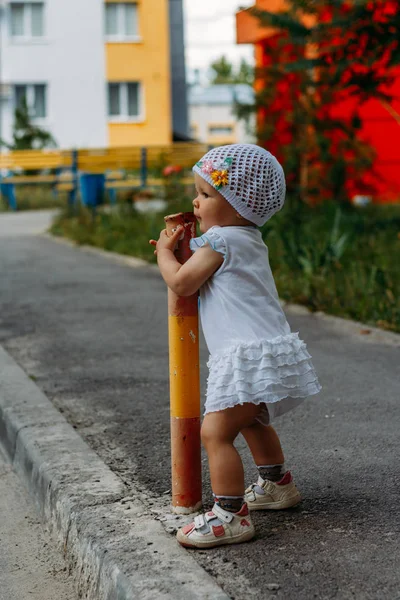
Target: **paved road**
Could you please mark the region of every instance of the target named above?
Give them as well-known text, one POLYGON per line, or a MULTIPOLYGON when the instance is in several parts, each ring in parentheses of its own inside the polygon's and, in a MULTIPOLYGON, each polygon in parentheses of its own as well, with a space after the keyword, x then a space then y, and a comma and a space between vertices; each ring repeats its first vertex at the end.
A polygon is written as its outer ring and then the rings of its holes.
MULTIPOLYGON (((363 335, 359 327, 287 311, 293 331, 299 331, 308 344, 323 386, 323 392, 277 422, 288 460, 305 499, 301 507, 288 512, 254 516, 259 535, 251 544, 197 553, 196 558, 214 576, 232 598, 281 598, 285 600, 334 599, 384 600, 400 599, 399 550, 400 511, 399 507, 398 426, 400 416, 398 371, 400 344, 383 335, 363 335)), ((101 457, 126 483, 134 483, 152 491, 156 499, 170 489, 166 290, 156 271, 145 268, 133 269, 46 239, 25 236, 0 239, 0 341, 101 457)), ((239 442, 251 480, 255 474, 243 442, 239 442)), ((202 384, 204 390, 206 351, 202 349, 202 384)), ((209 479, 205 468, 205 499, 210 498, 209 479)))
POLYGON ((77 598, 67 567, 59 551, 39 520, 32 501, 8 463, 4 459, 0 450, 0 600, 73 600, 77 598))
POLYGON ((14 212, 4 213, 0 213, 0 237, 3 238, 27 236, 39 234, 48 229, 54 216, 59 211, 55 210, 42 210, 38 211, 14 212))

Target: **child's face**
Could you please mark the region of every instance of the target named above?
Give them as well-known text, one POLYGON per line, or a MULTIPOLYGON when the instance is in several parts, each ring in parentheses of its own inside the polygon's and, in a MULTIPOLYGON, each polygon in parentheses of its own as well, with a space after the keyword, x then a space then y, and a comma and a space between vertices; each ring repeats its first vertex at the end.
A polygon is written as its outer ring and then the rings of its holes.
POLYGON ((236 225, 241 224, 241 219, 235 210, 216 189, 205 181, 196 172, 194 175, 197 195, 193 202, 194 212, 199 224, 200 232, 205 233, 210 228, 215 225, 223 226, 236 225))

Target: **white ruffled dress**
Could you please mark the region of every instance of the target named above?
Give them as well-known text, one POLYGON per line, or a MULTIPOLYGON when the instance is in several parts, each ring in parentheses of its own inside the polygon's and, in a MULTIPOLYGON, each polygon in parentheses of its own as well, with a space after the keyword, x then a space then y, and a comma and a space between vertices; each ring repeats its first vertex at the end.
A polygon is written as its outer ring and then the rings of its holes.
POLYGON ((259 419, 265 424, 299 405, 306 397, 318 393, 321 388, 305 343, 299 337, 298 333, 292 333, 281 306, 269 263, 268 250, 257 227, 214 226, 200 237, 191 240, 191 250, 195 251, 207 244, 224 256, 224 261, 218 270, 200 289, 200 314, 203 331, 210 354, 205 413, 218 411, 244 403, 265 404, 269 412, 265 410, 259 419))

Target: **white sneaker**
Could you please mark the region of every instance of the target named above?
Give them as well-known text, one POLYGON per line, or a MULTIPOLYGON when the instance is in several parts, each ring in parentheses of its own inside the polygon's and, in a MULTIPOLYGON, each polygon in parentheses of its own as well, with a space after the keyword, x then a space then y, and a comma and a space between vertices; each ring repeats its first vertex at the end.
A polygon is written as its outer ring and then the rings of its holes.
POLYGON ((245 503, 238 513, 229 512, 214 504, 212 510, 202 515, 196 516, 194 522, 178 530, 177 535, 177 541, 183 546, 189 548, 210 548, 221 545, 242 543, 250 540, 255 536, 255 531, 249 515, 248 507, 245 503))
POLYGON ((250 510, 279 510, 289 508, 298 504, 301 500, 301 496, 294 483, 291 473, 288 471, 279 482, 273 482, 268 480, 264 480, 259 476, 257 483, 252 485, 245 490, 245 500, 250 510))

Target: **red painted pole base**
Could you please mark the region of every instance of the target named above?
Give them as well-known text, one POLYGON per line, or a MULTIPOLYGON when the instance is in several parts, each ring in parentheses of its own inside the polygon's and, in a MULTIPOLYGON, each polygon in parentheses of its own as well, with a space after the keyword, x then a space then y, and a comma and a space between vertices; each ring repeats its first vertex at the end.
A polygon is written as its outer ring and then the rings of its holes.
POLYGON ((201 508, 202 502, 201 457, 200 424, 200 417, 196 418, 183 418, 171 417, 171 445, 172 467, 172 504, 174 512, 182 514, 189 514, 201 508))

